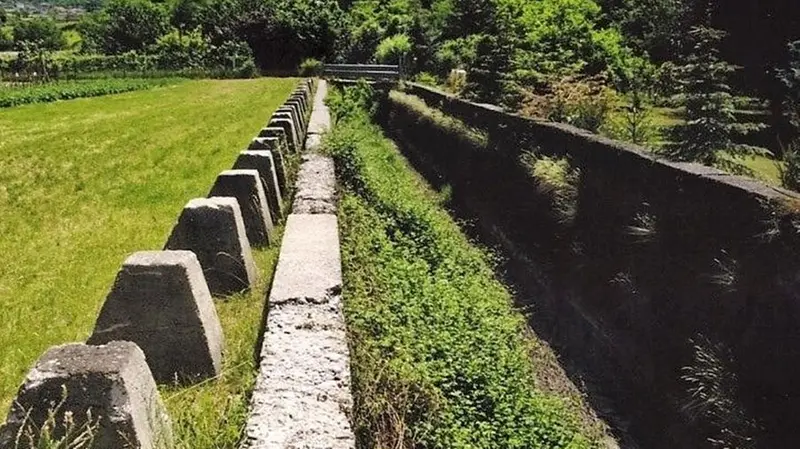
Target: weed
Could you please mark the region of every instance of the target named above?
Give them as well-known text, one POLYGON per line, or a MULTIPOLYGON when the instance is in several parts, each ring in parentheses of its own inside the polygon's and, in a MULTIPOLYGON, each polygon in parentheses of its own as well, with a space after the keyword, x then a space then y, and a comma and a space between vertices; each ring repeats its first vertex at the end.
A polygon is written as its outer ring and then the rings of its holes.
POLYGON ((31 410, 28 410, 15 438, 13 449, 87 449, 92 446, 99 424, 99 417, 92 417, 92 410, 87 410, 85 416, 75 417, 72 411, 62 411, 67 399, 68 393, 66 387, 62 385, 62 399, 57 405, 47 411, 47 417, 40 426, 31 419, 31 410))
POLYGON ((694 351, 693 363, 683 369, 682 379, 686 385, 688 395, 683 406, 684 413, 692 420, 702 420, 712 423, 716 431, 708 440, 714 447, 722 449, 745 449, 757 447, 751 435, 755 427, 738 401, 738 380, 736 376, 733 358, 729 350, 722 344, 713 342, 705 336, 700 335, 690 341, 694 351))
POLYGON ((523 152, 520 157, 520 162, 527 168, 530 175, 535 181, 536 187, 540 194, 550 198, 555 214, 561 224, 567 224, 571 223, 577 212, 578 185, 580 176, 580 170, 572 166, 567 158, 558 158, 541 155, 531 152, 523 152))

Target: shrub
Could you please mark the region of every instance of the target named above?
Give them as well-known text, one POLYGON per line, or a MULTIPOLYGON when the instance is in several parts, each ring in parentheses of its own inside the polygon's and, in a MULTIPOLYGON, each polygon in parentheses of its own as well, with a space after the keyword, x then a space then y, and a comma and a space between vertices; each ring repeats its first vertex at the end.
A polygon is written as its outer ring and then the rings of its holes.
POLYGON ((411 51, 411 42, 408 36, 404 34, 397 34, 383 39, 378 46, 375 53, 375 57, 380 63, 389 64, 402 64, 402 61, 405 55, 411 51))
POLYGON ((641 94, 635 92, 628 96, 627 103, 617 111, 612 112, 600 130, 605 135, 611 138, 636 144, 648 146, 654 143, 659 134, 659 128, 653 121, 651 109, 644 102, 641 94))
POLYGON ((195 30, 189 33, 179 33, 176 29, 158 39, 152 50, 157 59, 157 64, 160 69, 175 70, 190 68, 204 67, 209 49, 208 43, 201 34, 199 30, 195 30))
POLYGON ((360 116, 361 115, 374 113, 377 107, 375 99, 375 92, 367 82, 362 79, 354 86, 347 87, 340 90, 335 90, 331 93, 326 101, 330 109, 334 122, 338 123, 343 120, 360 116))
POLYGON ((66 40, 61 30, 53 18, 37 16, 30 19, 17 21, 13 29, 13 35, 14 45, 17 50, 23 50, 23 44, 34 44, 39 47, 49 50, 60 50, 66 46, 66 40))
POLYGON ((313 58, 306 58, 300 65, 298 71, 300 76, 305 77, 316 77, 321 76, 323 71, 324 65, 321 61, 313 58))
POLYGON ((583 78, 575 76, 569 76, 552 83, 549 93, 543 96, 532 96, 526 100, 526 105, 523 109, 525 114, 545 118, 552 121, 570 124, 596 133, 605 123, 617 100, 616 94, 604 84, 606 80, 602 77, 583 78))
POLYGON ((97 80, 68 81, 34 85, 16 88, 0 89, 0 108, 12 107, 32 103, 44 103, 62 100, 108 95, 150 88, 178 82, 174 79, 101 79, 97 80))
POLYGON ((446 86, 448 91, 457 95, 461 95, 467 87, 467 75, 465 70, 461 69, 454 69, 450 71, 448 76, 446 86))
POLYGON ((414 81, 421 84, 433 87, 437 87, 439 84, 439 82, 435 75, 427 72, 421 72, 415 76, 414 81))

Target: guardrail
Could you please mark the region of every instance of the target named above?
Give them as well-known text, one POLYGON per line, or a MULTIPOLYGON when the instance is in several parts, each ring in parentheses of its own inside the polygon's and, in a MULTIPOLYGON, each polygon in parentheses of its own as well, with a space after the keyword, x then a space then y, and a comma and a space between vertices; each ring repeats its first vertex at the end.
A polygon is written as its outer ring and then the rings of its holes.
POLYGON ((350 80, 365 79, 369 81, 399 81, 402 77, 403 73, 400 65, 357 64, 326 64, 323 69, 323 76, 327 78, 350 80))

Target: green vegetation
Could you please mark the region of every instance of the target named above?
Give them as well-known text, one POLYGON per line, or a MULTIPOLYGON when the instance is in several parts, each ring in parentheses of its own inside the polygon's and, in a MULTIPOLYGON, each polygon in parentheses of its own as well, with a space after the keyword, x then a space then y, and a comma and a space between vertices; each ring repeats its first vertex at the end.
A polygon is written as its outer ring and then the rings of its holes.
POLYGON ((182 80, 176 79, 101 79, 99 80, 65 81, 38 85, 34 84, 21 87, 0 87, 0 108, 5 108, 34 103, 45 103, 54 101, 107 95, 146 89, 168 85, 178 84, 182 80))
POLYGON ((725 35, 722 31, 700 26, 693 28, 690 33, 693 48, 686 62, 679 72, 679 81, 684 88, 682 98, 685 108, 683 112, 683 123, 676 126, 673 130, 671 143, 661 148, 660 152, 671 159, 681 161, 694 161, 739 173, 750 171, 738 160, 755 155, 764 155, 767 151, 748 145, 738 144, 733 141, 733 134, 737 131, 743 133, 751 130, 750 126, 737 122, 734 113, 735 98, 728 83, 730 74, 736 69, 720 58, 718 45, 725 35))
MULTIPOLYGON (((346 112, 326 141, 326 148, 333 153, 344 190, 340 211, 344 280, 345 311, 351 340, 355 404, 353 418, 359 441, 364 447, 499 448, 573 448, 596 447, 603 434, 599 426, 585 423, 578 412, 579 402, 544 392, 536 383, 536 369, 530 358, 539 344, 526 336, 524 318, 512 310, 511 295, 494 277, 492 256, 474 247, 441 205, 441 198, 411 168, 395 147, 365 115, 350 108, 336 108, 346 112)), ((362 103, 363 94, 333 98, 333 103, 362 103)))
MULTIPOLYGON (((189 81, 156 89, 99 98, 18 107, 0 111, 0 216, 0 249, 6 260, 0 267, 0 297, 4 301, 0 318, 0 367, 0 408, 5 410, 28 369, 48 346, 86 339, 116 273, 126 256, 134 251, 161 248, 186 201, 206 195, 217 173, 230 167, 238 150, 244 147, 263 122, 297 84, 292 78, 234 81, 189 81)), ((232 419, 250 380, 240 377, 245 346, 252 345, 252 311, 260 307, 261 299, 236 299, 220 306, 220 314, 225 323, 230 357, 226 370, 231 375, 218 386, 210 385, 182 396, 198 395, 192 408, 180 398, 168 399, 172 411, 180 409, 209 429, 217 428, 229 435, 233 426, 218 415, 227 411, 232 419), (228 400, 227 408, 211 409, 228 400), (225 390, 231 397, 216 394, 225 390)), ((264 279, 269 279, 270 254, 259 258, 264 279)), ((190 438, 191 429, 177 430, 190 438)))

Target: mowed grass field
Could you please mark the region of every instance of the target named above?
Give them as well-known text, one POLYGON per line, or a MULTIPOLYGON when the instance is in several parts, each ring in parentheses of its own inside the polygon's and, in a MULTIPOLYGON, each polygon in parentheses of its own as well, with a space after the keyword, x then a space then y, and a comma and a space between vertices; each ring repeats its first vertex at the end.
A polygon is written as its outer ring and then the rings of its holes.
MULTIPOLYGON (((29 368, 47 347, 72 341, 83 341, 89 335, 104 299, 122 262, 132 251, 161 249, 184 204, 191 198, 205 196, 219 171, 230 168, 239 150, 243 149, 272 113, 285 100, 297 81, 290 78, 225 81, 186 81, 153 90, 0 110, 0 309, 0 417, 4 417, 11 400, 29 368)), ((246 313, 249 329, 233 329, 252 341, 259 318, 260 302, 253 297, 246 306, 233 302, 217 306, 227 334, 229 325, 246 313)), ((273 249, 257 255, 263 273, 274 260, 273 249)), ((240 351, 252 355, 252 347, 242 347, 240 351)))

